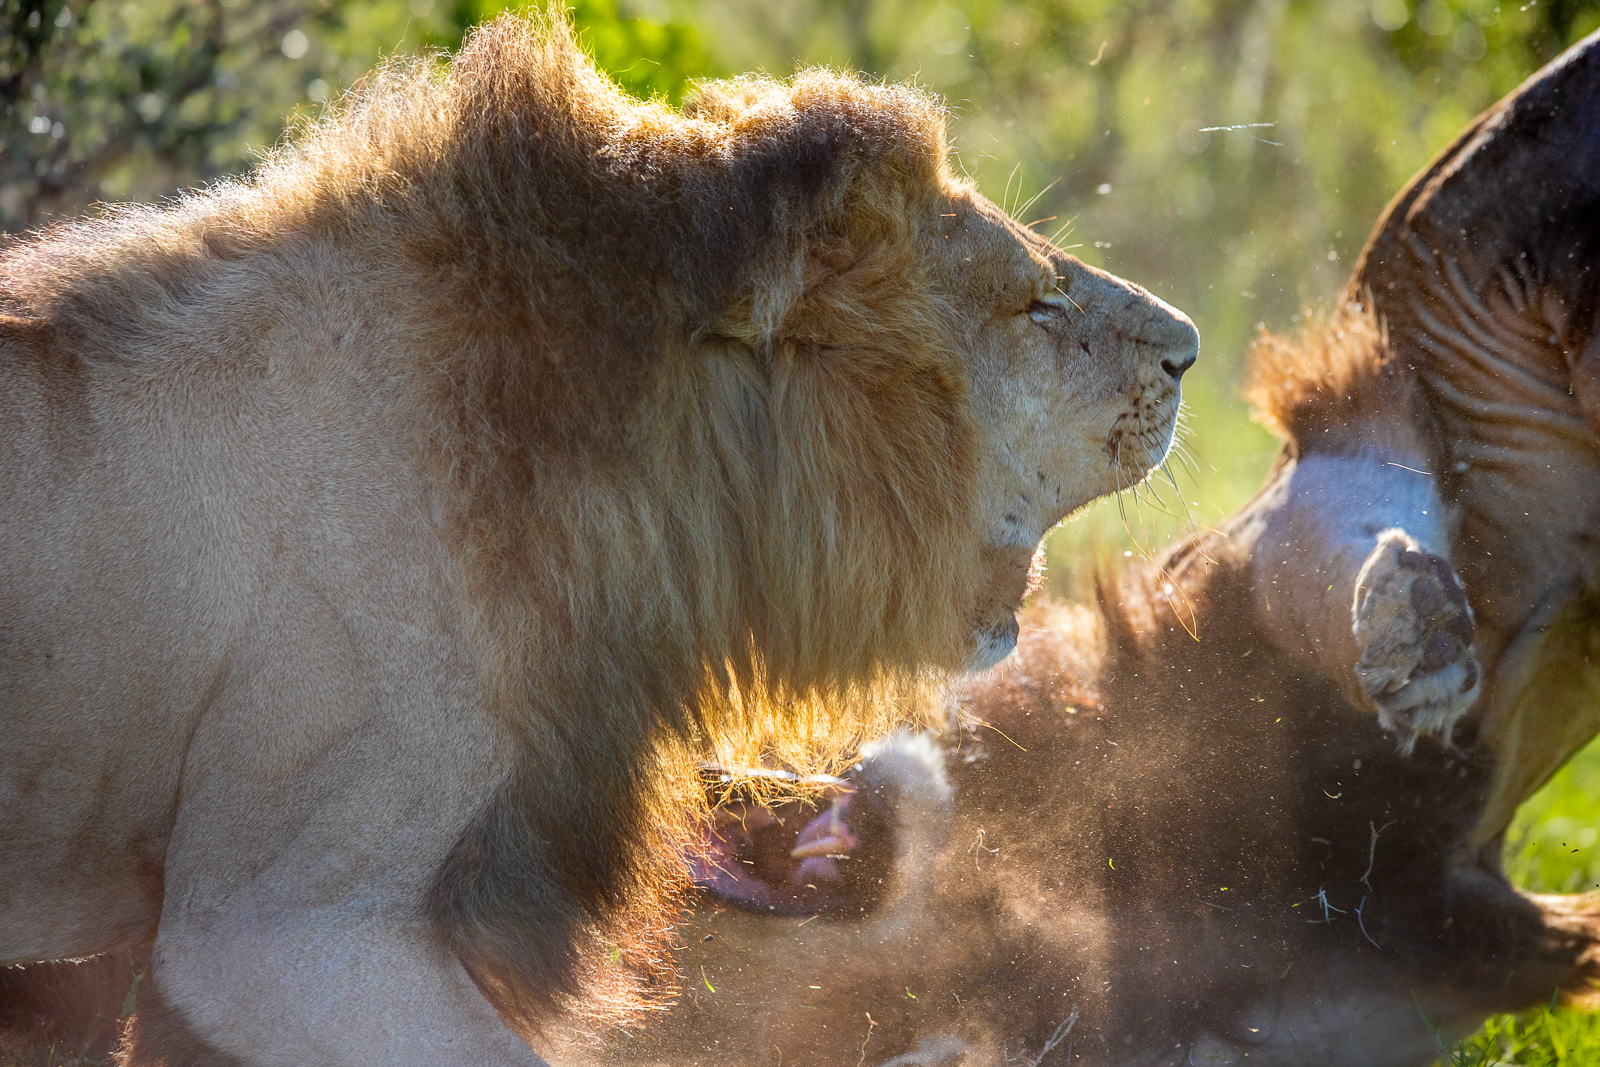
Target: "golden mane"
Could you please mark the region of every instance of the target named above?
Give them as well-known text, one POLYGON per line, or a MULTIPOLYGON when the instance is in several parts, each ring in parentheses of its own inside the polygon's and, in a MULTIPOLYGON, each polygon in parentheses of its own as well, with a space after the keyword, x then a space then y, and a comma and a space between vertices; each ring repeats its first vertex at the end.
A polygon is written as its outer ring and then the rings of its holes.
MULTIPOLYGON (((975 598, 974 436, 961 379, 938 308, 919 305, 922 263, 910 222, 947 181, 942 111, 925 95, 813 70, 791 83, 745 80, 743 109, 713 86, 681 114, 629 100, 587 66, 559 20, 536 34, 505 20, 475 34, 442 78, 419 66, 390 72, 305 146, 305 161, 338 170, 387 130, 433 128, 403 159, 448 162, 448 180, 425 186, 427 229, 408 252, 430 276, 440 351, 459 335, 476 341, 439 365, 434 461, 457 488, 449 531, 498 656, 493 688, 511 723, 533 729, 509 794, 460 845, 433 897, 459 955, 504 1015, 542 1016, 556 951, 529 953, 519 914, 530 872, 517 794, 546 794, 538 818, 565 829, 554 857, 579 908, 570 924, 616 932, 625 902, 646 922, 658 913, 658 871, 677 869, 662 832, 684 811, 668 753, 692 742, 743 765, 770 753, 803 766, 905 717, 931 663, 958 663, 950 614, 975 598), (874 249, 845 282, 832 278, 820 254, 874 249), (462 256, 506 264, 500 289, 485 291, 482 269, 458 269, 462 256), (929 579, 905 583, 899 560, 919 560, 929 579), (722 347, 725 359, 689 358, 691 344, 722 347), (637 804, 637 784, 650 784, 655 803, 637 804), (471 876, 483 855, 496 878, 471 876), (576 228, 553 250, 544 235, 576 228), (613 783, 594 794, 596 768, 613 783), (530 359, 528 338, 548 339, 530 359), (389 103, 421 114, 386 115, 389 103)), ((404 204, 421 183, 397 176, 393 201, 404 204)), ((385 182, 403 166, 350 176, 385 182)))

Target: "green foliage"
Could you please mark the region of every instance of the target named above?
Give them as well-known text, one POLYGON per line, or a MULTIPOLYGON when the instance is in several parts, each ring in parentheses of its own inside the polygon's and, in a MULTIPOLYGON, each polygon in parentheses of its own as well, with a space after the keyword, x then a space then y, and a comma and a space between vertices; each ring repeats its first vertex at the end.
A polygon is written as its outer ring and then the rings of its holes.
POLYGON ((1600 1014, 1561 1008, 1553 1010, 1545 1008, 1519 1016, 1502 1015, 1491 1018, 1477 1034, 1446 1049, 1434 1067, 1592 1067, 1600 1062, 1600 1014))
POLYGON ((247 168, 281 137, 284 126, 365 72, 386 48, 417 47, 424 22, 414 14, 433 2, 328 5, 314 0, 0 0, 0 103, 4 116, 0 157, 0 229, 15 230, 80 212, 96 200, 153 200, 247 168))
MULTIPOLYGON (((0 231, 15 231, 81 212, 99 200, 154 200, 248 168, 294 124, 354 83, 385 55, 456 46, 470 26, 509 6, 492 0, 465 0, 449 10, 435 0, 35 0, 0 0, 0 231)), ((580 0, 571 12, 584 40, 627 91, 679 101, 690 78, 716 72, 697 30, 665 8, 659 20, 621 13, 615 0, 580 0)))
MULTIPOLYGON (((673 104, 680 102, 692 79, 715 76, 722 71, 713 62, 696 28, 687 21, 684 10, 662 3, 641 6, 637 11, 623 9, 616 0, 571 0, 569 11, 580 37, 600 68, 608 72, 622 88, 640 99, 662 98, 673 104)), ((519 10, 527 5, 498 0, 460 0, 452 15, 458 37, 474 26, 508 10, 519 10)))
POLYGON ((573 19, 598 65, 612 75, 621 87, 639 98, 662 98, 674 104, 680 103, 691 79, 719 74, 696 29, 686 23, 672 21, 670 12, 662 12, 663 22, 619 15, 616 0, 579 0, 572 9, 573 19))

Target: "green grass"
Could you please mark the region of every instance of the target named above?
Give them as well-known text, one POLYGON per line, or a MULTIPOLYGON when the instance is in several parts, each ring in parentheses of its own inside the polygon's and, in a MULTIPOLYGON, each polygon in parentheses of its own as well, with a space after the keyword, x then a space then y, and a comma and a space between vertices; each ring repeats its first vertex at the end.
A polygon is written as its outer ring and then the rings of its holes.
POLYGON ((1600 740, 1576 754, 1544 787, 1521 807, 1506 837, 1505 861, 1508 874, 1517 885, 1534 892, 1563 893, 1587 891, 1600 888, 1600 783, 1600 740))
MULTIPOLYGON (((1600 741, 1596 740, 1579 753, 1535 795, 1522 805, 1506 837, 1505 860, 1508 876, 1522 888, 1536 892, 1579 892, 1600 887, 1600 741)), ((1548 1006, 1525 1014, 1493 1016, 1480 1031, 1446 1051, 1435 1067, 1488 1067, 1492 1065, 1527 1067, 1597 1067, 1600 1063, 1600 1013, 1548 1006)))
POLYGON ((1436 1063, 1436 1067, 1513 1067, 1585 1067, 1600 1063, 1600 1014, 1561 1008, 1544 1008, 1518 1016, 1504 1015, 1492 1017, 1478 1033, 1451 1048, 1436 1063))

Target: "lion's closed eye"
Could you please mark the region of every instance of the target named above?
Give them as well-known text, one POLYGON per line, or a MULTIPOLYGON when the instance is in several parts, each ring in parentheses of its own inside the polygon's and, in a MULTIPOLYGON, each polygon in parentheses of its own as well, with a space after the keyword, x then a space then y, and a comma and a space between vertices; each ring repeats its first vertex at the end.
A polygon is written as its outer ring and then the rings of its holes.
POLYGON ((1064 309, 1060 305, 1050 302, 1039 300, 1033 300, 1028 306, 1027 313, 1034 322, 1043 324, 1063 313, 1064 309))

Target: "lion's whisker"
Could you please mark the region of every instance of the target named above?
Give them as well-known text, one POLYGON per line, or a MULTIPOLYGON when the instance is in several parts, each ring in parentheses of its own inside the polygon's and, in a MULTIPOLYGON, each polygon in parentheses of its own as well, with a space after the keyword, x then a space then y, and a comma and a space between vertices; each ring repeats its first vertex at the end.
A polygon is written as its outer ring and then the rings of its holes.
POLYGON ((1152 479, 1147 479, 1141 483, 1141 487, 1145 489, 1152 511, 1181 523, 1185 520, 1165 499, 1156 488, 1156 482, 1152 479))
POLYGON ((1195 460, 1189 453, 1186 441, 1180 440, 1175 440, 1169 455, 1180 464, 1181 468, 1197 485, 1200 481, 1198 467, 1195 460))
POLYGON ((1078 216, 1075 215, 1068 218, 1049 239, 1052 244, 1056 244, 1072 230, 1078 216))
POLYGON ((1191 530, 1198 525, 1187 501, 1183 496, 1182 491, 1172 473, 1165 459, 1160 463, 1159 470, 1173 488, 1179 504, 1183 513, 1182 520, 1187 528, 1191 530))
MULTIPOLYGON (((1010 213, 1014 214, 1020 214, 1026 211, 1044 195, 1061 181, 1059 177, 1046 185, 1026 201, 1021 204, 1010 213)), ((1019 184, 1019 196, 1020 194, 1020 182, 1019 184)))
MULTIPOLYGON (((1016 213, 1010 206, 1010 200, 1013 180, 1018 179, 1022 163, 1018 162, 1010 173, 1002 193, 1002 207, 1005 212, 1012 215, 1016 213)), ((1018 185, 1018 196, 1021 188, 1019 180, 1018 185)))
POLYGON ((1151 532, 1146 526, 1144 516, 1144 507, 1148 503, 1139 493, 1144 484, 1142 480, 1131 485, 1128 491, 1134 502, 1134 514, 1138 524, 1138 533, 1127 531, 1144 558, 1151 558, 1153 554, 1153 544, 1151 532))

